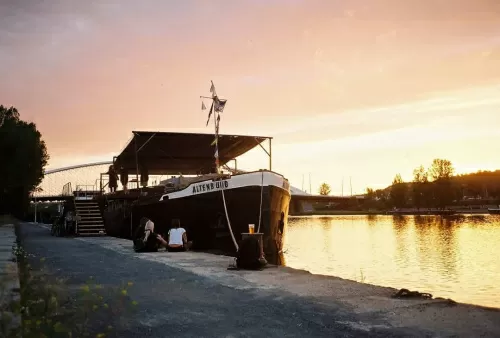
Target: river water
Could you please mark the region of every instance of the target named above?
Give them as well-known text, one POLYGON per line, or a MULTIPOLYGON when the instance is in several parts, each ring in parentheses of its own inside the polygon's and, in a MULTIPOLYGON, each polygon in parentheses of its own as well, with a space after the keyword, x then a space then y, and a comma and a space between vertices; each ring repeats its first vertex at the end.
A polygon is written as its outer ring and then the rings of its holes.
POLYGON ((500 216, 491 215, 441 216, 330 216, 290 217, 285 242, 285 258, 287 266, 307 270, 312 273, 336 276, 371 284, 429 292, 435 297, 451 298, 456 301, 500 308, 500 216))

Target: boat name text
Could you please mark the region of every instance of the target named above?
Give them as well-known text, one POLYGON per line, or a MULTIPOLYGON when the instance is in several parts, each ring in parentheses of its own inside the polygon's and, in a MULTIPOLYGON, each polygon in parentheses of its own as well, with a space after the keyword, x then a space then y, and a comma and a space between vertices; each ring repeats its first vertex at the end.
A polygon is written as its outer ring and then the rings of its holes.
POLYGON ((210 192, 216 190, 220 190, 225 189, 229 187, 229 182, 227 181, 217 181, 215 182, 205 183, 194 185, 192 188, 192 193, 195 194, 205 192, 210 192))

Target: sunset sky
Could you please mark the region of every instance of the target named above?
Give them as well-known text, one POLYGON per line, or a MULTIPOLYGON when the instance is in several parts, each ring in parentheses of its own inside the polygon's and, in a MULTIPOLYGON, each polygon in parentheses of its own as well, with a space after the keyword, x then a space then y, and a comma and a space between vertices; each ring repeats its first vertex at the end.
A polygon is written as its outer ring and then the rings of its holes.
MULTIPOLYGON (((199 96, 209 94, 210 80, 214 80, 219 96, 229 99, 221 121, 221 133, 273 135, 273 169, 283 174, 299 189, 304 175, 307 189, 310 172, 314 191, 323 180, 332 185, 334 193, 340 193, 342 176, 347 187, 351 175, 354 192, 363 192, 366 187, 385 187, 397 173, 410 180, 413 168, 423 164, 428 167, 434 157, 450 159, 459 172, 500 168, 500 0, 311 0, 171 1, 161 0, 43 1, 5 0, 0 2, 0 104, 18 107, 22 118, 36 122, 46 141, 51 157, 49 168, 91 161, 111 159, 129 140, 132 130, 150 130, 212 132, 212 128, 205 128, 206 112, 201 112, 199 96)), ((268 163, 265 155, 258 149, 239 161, 247 169, 263 168, 268 163)))

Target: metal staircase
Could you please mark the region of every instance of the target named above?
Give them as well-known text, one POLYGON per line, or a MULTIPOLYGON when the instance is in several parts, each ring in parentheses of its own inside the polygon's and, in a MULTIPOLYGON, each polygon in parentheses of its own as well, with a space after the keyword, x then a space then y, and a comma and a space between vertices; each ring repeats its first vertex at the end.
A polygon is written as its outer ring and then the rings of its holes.
POLYGON ((77 225, 76 230, 76 235, 81 236, 99 236, 106 235, 104 224, 100 210, 98 204, 95 200, 89 199, 75 199, 74 204, 75 202, 76 213, 78 217, 77 225))

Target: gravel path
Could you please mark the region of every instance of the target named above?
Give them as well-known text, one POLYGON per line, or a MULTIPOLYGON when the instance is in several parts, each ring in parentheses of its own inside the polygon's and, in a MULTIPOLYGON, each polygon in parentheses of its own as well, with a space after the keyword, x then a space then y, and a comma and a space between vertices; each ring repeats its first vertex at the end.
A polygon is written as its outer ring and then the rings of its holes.
MULTIPOLYGON (((363 313, 355 312, 352 306, 300 295, 273 288, 266 289, 238 288, 181 268, 153 260, 137 258, 132 249, 119 251, 107 249, 103 245, 92 243, 92 239, 78 239, 51 237, 48 229, 26 223, 21 226, 26 251, 37 256, 34 262, 40 257, 44 257, 46 266, 54 276, 68 278, 67 287, 78 289, 92 275, 100 285, 114 285, 129 282, 135 283, 129 291, 130 298, 139 302, 136 312, 105 324, 115 326, 114 334, 118 337, 341 337, 396 337, 449 336, 442 332, 437 335, 423 329, 417 323, 411 327, 404 325, 392 325, 385 321, 381 312, 363 313)), ((106 240, 102 238, 95 242, 106 240)))

